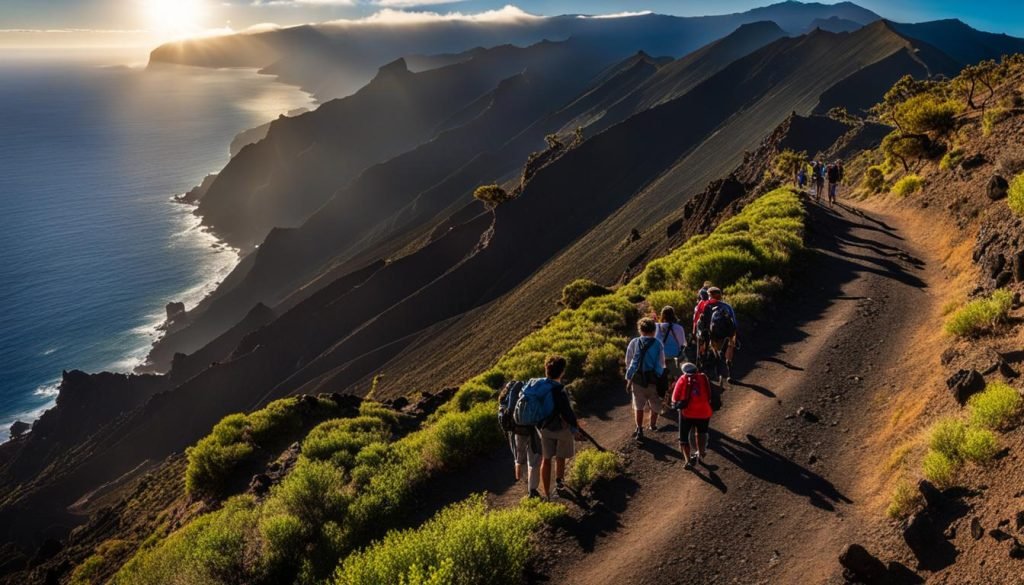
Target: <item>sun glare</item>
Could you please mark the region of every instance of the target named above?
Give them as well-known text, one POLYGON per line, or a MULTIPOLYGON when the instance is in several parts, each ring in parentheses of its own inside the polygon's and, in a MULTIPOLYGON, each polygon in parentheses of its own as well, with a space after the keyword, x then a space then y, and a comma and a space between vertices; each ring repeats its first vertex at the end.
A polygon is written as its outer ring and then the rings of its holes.
POLYGON ((195 33, 203 29, 206 15, 206 3, 202 0, 144 0, 143 4, 148 28, 161 36, 181 36, 195 33))

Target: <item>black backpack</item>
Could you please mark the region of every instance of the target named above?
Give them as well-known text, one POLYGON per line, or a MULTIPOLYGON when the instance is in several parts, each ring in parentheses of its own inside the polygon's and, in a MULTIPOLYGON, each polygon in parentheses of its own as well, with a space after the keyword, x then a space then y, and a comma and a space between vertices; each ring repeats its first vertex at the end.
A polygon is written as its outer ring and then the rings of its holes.
POLYGON ((502 392, 499 400, 498 419, 499 424, 502 430, 507 433, 516 432, 519 428, 514 419, 514 411, 524 384, 522 381, 510 381, 505 386, 502 392))
POLYGON ((735 323, 729 310, 725 307, 723 303, 719 302, 714 305, 710 318, 710 326, 709 331, 713 339, 727 339, 732 337, 735 333, 735 323))

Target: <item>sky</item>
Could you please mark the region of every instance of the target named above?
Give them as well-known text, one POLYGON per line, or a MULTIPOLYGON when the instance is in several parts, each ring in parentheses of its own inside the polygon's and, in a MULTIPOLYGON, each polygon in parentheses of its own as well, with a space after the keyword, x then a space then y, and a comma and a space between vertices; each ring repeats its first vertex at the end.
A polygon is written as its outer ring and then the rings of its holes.
MULTIPOLYGON (((736 12, 771 3, 775 0, 462 0, 458 1, 444 0, 0 0, 0 48, 8 48, 151 47, 174 38, 245 30, 274 24, 283 26, 340 19, 359 19, 375 15, 391 18, 397 11, 427 11, 445 14, 453 12, 468 14, 501 9, 509 3, 530 14, 551 15, 570 13, 601 14, 647 11, 685 16, 736 12)), ((910 22, 948 18, 958 18, 977 28, 1024 37, 1024 11, 1019 0, 858 0, 858 4, 892 20, 910 22)))

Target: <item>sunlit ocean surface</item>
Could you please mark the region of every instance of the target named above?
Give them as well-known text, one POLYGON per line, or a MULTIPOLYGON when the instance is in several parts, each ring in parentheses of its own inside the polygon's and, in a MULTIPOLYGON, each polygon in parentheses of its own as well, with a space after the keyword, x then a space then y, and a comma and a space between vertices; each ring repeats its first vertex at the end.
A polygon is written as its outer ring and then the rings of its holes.
POLYGON ((308 95, 250 71, 105 67, 96 62, 10 59, 0 52, 0 442, 15 419, 31 421, 53 402, 62 369, 128 371, 143 358, 164 316, 164 304, 181 299, 190 309, 237 262, 237 254, 201 230, 191 208, 171 201, 171 196, 185 192, 228 161, 228 147, 235 134, 310 103, 308 95))

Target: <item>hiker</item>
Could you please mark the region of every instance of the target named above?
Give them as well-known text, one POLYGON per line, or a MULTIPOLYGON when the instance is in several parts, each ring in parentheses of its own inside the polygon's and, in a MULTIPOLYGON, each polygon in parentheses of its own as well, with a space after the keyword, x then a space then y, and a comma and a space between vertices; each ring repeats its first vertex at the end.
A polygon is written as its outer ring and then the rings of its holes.
POLYGON ((842 165, 840 160, 836 160, 833 164, 829 165, 827 170, 828 188, 828 197, 830 206, 836 202, 837 191, 839 184, 843 177, 843 172, 842 165))
MULTIPOLYGON (((680 364, 686 361, 685 354, 687 343, 685 328, 679 322, 673 307, 665 306, 661 310, 659 323, 657 325, 657 338, 662 342, 665 358, 665 369, 663 386, 658 388, 664 403, 668 401, 670 397, 669 389, 673 388, 675 381, 681 376, 680 364)), ((663 408, 661 414, 668 415, 668 408, 663 408)))
POLYGON ((807 183, 807 173, 806 168, 802 163, 801 166, 797 173, 796 178, 796 183, 798 187, 802 190, 806 187, 807 183))
POLYGON ((691 470, 696 463, 705 459, 709 430, 709 424, 713 411, 711 405, 711 385, 706 375, 699 372, 697 366, 692 363, 684 363, 682 367, 682 375, 676 383, 673 391, 672 408, 679 411, 679 444, 684 460, 684 467, 691 470))
POLYGON ((658 379, 665 373, 665 355, 663 343, 656 336, 658 329, 654 319, 643 318, 638 321, 638 331, 640 336, 635 338, 628 344, 625 358, 627 366, 626 373, 627 389, 632 395, 632 406, 634 410, 636 427, 633 437, 638 441, 643 441, 644 411, 650 410, 649 430, 657 431, 657 418, 661 409, 657 388, 658 379))
POLYGON ((565 461, 574 456, 575 442, 579 435, 578 422, 567 393, 561 382, 567 365, 566 358, 559 356, 549 356, 545 362, 545 377, 532 379, 524 385, 514 415, 516 424, 526 426, 534 426, 538 429, 541 447, 540 482, 545 497, 550 499, 552 495, 551 486, 551 472, 552 458, 555 463, 556 489, 560 490, 564 489, 565 461))
POLYGON ((820 201, 822 193, 824 189, 825 177, 825 165, 819 161, 815 161, 814 166, 813 177, 815 184, 815 194, 816 200, 820 201))
POLYGON ((508 439, 514 462, 514 475, 516 482, 522 481, 524 465, 527 472, 527 487, 529 497, 540 497, 538 487, 540 479, 541 441, 536 426, 520 425, 516 424, 514 418, 514 411, 525 383, 518 381, 509 381, 499 395, 499 422, 508 439))
POLYGON ((702 302, 696 307, 693 328, 693 334, 698 340, 698 355, 703 356, 708 350, 708 344, 721 357, 724 351, 724 376, 729 383, 733 382, 731 375, 734 353, 738 343, 738 322, 734 309, 723 300, 723 291, 717 287, 711 287, 709 291, 710 299, 702 302))

